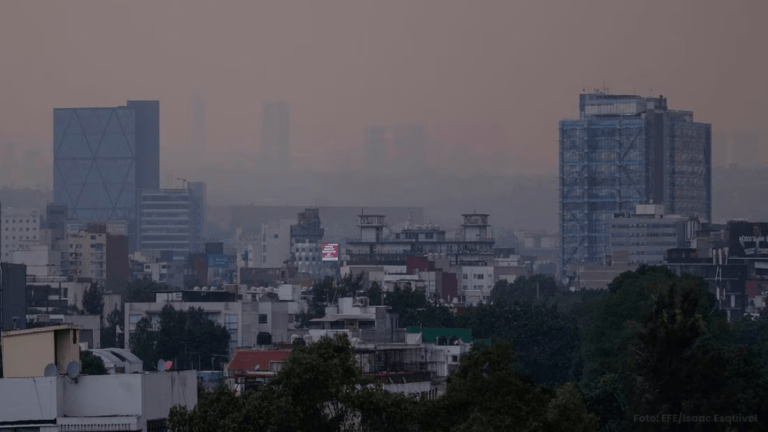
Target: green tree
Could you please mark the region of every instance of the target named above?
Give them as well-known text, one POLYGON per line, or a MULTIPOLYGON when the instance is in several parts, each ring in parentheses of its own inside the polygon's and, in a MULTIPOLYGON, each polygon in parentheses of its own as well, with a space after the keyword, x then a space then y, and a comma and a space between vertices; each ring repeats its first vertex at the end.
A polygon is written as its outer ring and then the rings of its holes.
POLYGON ((106 318, 106 326, 101 329, 101 347, 104 348, 118 347, 120 348, 124 347, 124 314, 122 309, 118 309, 116 305, 113 311, 108 314, 106 318))
POLYGON ((554 278, 544 275, 534 275, 530 277, 522 276, 515 279, 513 283, 509 283, 505 280, 499 280, 495 285, 491 293, 490 301, 504 300, 511 302, 517 301, 522 302, 543 300, 555 297, 558 292, 558 285, 554 278))
POLYGON ((383 305, 383 299, 384 295, 383 291, 379 285, 375 280, 371 284, 366 293, 369 299, 369 305, 383 305))
POLYGON ((151 322, 149 318, 144 317, 137 322, 134 334, 130 337, 130 351, 143 361, 143 369, 146 371, 156 371, 157 362, 160 358, 157 352, 157 344, 158 336, 157 332, 153 330, 151 322))
POLYGON ((125 289, 124 301, 128 303, 138 302, 141 303, 152 302, 155 300, 154 293, 161 290, 167 289, 167 286, 163 284, 159 284, 149 279, 141 279, 131 282, 125 289))
POLYGON ((82 307, 86 314, 91 315, 97 315, 101 317, 104 308, 103 295, 97 284, 94 282, 83 292, 82 307))
POLYGON ((558 430, 593 430, 597 430, 597 419, 589 414, 579 392, 570 385, 554 391, 536 386, 532 381, 519 374, 516 365, 518 361, 510 345, 502 340, 489 347, 480 345, 472 348, 469 354, 462 357, 458 370, 450 377, 445 395, 436 401, 429 403, 422 418, 421 429, 428 431, 496 431, 521 430, 533 431, 558 430), (574 420, 581 423, 569 423, 574 420))
POLYGON ((81 350, 80 355, 81 370, 83 374, 88 375, 103 375, 107 374, 107 369, 106 371, 105 365, 102 359, 98 356, 89 351, 81 350))
POLYGON ((512 341, 522 369, 527 373, 540 385, 557 386, 564 383, 578 372, 576 368, 579 358, 580 342, 579 331, 575 320, 559 311, 556 305, 544 303, 508 303, 502 299, 488 305, 481 304, 462 315, 458 321, 460 327, 471 328, 475 338, 490 339, 501 339, 512 341))
POLYGON ((285 394, 290 399, 294 417, 300 430, 331 431, 345 430, 350 427, 354 413, 350 405, 358 388, 363 382, 362 373, 355 361, 354 352, 346 335, 337 335, 332 338, 324 338, 319 342, 306 346, 298 346, 294 348, 277 377, 271 384, 285 394))
POLYGON ((428 307, 429 303, 424 292, 419 290, 414 290, 407 284, 404 288, 398 285, 391 291, 386 293, 384 300, 384 304, 391 307, 391 312, 399 314, 399 322, 401 327, 415 326, 420 324, 420 313, 428 307))

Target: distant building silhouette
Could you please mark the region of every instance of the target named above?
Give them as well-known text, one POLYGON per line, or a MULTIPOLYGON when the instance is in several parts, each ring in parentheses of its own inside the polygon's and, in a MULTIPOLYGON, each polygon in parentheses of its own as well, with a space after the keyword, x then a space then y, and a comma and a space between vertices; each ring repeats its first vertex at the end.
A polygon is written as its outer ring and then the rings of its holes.
POLYGON ((376 125, 367 125, 364 130, 364 141, 366 161, 366 167, 368 170, 377 171, 381 170, 387 163, 387 151, 386 132, 384 127, 376 125))
POLYGON ((197 94, 192 97, 191 106, 191 117, 190 138, 191 150, 200 154, 204 154, 207 146, 206 110, 205 101, 197 94))
POLYGON ((291 155, 290 146, 290 108, 288 102, 281 101, 266 102, 263 106, 263 118, 261 128, 261 166, 270 171, 275 171, 286 170, 290 168, 290 159, 291 155))
POLYGON ((393 146, 396 153, 396 164, 401 167, 407 170, 421 169, 425 166, 426 160, 425 148, 426 144, 426 131, 424 125, 418 124, 399 124, 394 126, 393 142, 393 146))

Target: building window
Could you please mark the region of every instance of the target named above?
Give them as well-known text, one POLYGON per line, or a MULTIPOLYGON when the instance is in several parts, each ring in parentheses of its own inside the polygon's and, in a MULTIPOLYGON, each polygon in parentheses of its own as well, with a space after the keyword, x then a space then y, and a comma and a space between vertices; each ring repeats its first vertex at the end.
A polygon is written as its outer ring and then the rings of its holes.
POLYGON ((268 322, 268 315, 266 314, 259 314, 259 324, 267 324, 268 322))
POLYGON ((232 330, 236 331, 238 327, 238 315, 234 314, 229 314, 225 315, 225 326, 227 330, 232 331, 232 330))
POLYGON ((452 361, 453 363, 457 363, 458 361, 458 356, 454 355, 452 357, 452 361))

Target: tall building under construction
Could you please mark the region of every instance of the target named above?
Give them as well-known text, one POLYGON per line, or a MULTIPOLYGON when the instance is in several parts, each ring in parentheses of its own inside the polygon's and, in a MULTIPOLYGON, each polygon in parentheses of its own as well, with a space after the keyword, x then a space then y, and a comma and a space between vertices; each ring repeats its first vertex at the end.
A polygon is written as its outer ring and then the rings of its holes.
POLYGON ((636 204, 652 203, 663 204, 666 213, 697 217, 703 221, 711 221, 712 192, 711 187, 711 124, 694 122, 693 111, 669 110, 666 98, 631 95, 614 95, 600 92, 579 95, 579 119, 561 119, 559 126, 559 196, 561 251, 561 272, 564 276, 569 264, 580 262, 600 263, 609 252, 609 226, 613 213, 633 213, 636 204))

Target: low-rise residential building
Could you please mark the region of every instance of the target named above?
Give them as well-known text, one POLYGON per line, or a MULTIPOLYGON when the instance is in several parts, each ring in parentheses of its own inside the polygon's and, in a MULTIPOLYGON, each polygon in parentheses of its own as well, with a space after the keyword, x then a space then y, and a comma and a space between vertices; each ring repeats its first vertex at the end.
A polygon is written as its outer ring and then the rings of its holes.
POLYGON ((79 315, 51 314, 31 314, 26 316, 26 320, 46 326, 64 325, 65 324, 76 326, 79 330, 79 345, 85 349, 96 349, 100 348, 101 334, 101 316, 97 315, 79 315))
POLYGON ((201 308, 208 318, 226 328, 230 334, 230 350, 233 354, 237 348, 252 348, 258 345, 269 345, 280 342, 290 342, 288 332, 289 322, 288 303, 280 301, 277 294, 273 293, 264 294, 253 300, 238 300, 237 290, 229 291, 197 287, 195 290, 182 290, 155 292, 155 302, 147 303, 124 303, 126 338, 125 336, 125 348, 130 347, 130 340, 136 328, 136 324, 143 318, 148 318, 155 329, 159 326, 160 314, 164 305, 169 305, 178 310, 186 310, 190 308, 201 308))
POLYGON ((170 409, 175 405, 191 410, 197 405, 197 383, 195 371, 148 373, 114 374, 95 376, 82 375, 80 366, 79 331, 76 325, 56 326, 6 332, 2 334, 4 377, 0 382, 0 430, 53 432, 66 431, 146 431, 165 430, 170 409))

